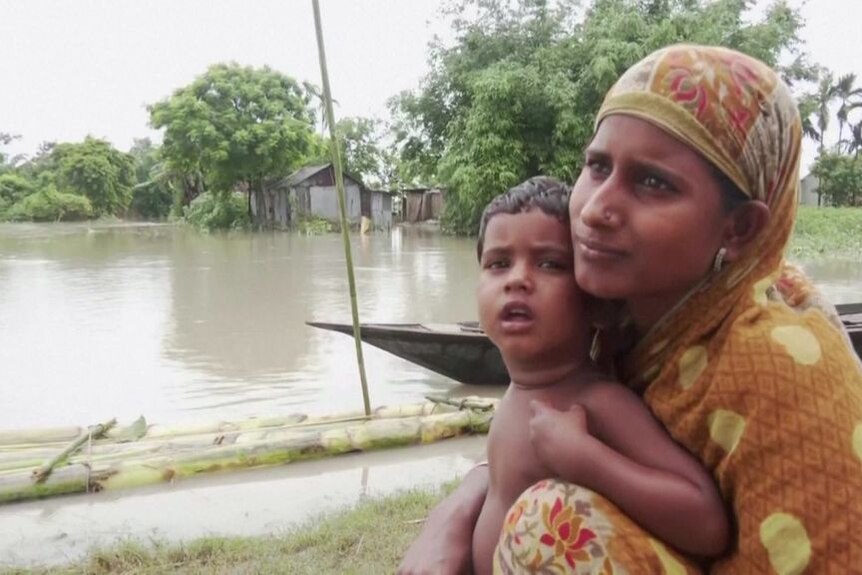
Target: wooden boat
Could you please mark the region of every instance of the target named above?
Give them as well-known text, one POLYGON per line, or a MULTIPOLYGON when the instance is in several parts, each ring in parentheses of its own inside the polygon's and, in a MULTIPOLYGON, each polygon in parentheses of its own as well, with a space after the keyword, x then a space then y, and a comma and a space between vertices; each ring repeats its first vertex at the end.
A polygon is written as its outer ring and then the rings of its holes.
POLYGON ((377 408, 369 417, 360 412, 318 417, 298 414, 229 422, 216 422, 172 427, 148 424, 143 417, 128 425, 119 426, 114 419, 94 426, 28 430, 0 431, 0 504, 69 494, 131 488, 165 482, 173 482, 203 473, 280 465, 306 459, 393 447, 430 443, 461 435, 487 432, 498 400, 470 397, 461 399, 429 398, 425 403, 377 408))
MULTIPOLYGON (((499 352, 483 332, 476 322, 462 322, 457 324, 420 324, 416 323, 394 324, 369 323, 361 325, 360 334, 362 341, 391 353, 406 360, 465 384, 482 385, 505 385, 510 381, 499 352)), ((836 306, 857 354, 862 358, 862 303, 836 306)), ((353 336, 352 324, 306 322, 310 326, 333 331, 353 336)))

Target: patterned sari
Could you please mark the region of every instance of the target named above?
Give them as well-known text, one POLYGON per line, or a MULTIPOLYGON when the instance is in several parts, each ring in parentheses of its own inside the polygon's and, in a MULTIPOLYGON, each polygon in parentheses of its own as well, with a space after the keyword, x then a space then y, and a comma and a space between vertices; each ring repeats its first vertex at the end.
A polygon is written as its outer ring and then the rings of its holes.
POLYGON ((748 195, 769 205, 771 215, 767 227, 738 261, 707 277, 641 339, 621 363, 622 380, 642 393, 645 401, 673 438, 695 454, 713 474, 733 513, 736 529, 733 545, 726 556, 712 564, 696 564, 659 542, 598 494, 552 479, 527 489, 510 511, 495 556, 495 572, 588 573, 773 573, 780 574, 862 572, 862 369, 828 306, 821 306, 808 281, 783 263, 783 251, 791 233, 797 204, 801 127, 798 111, 786 85, 763 63, 728 49, 683 45, 661 49, 627 71, 608 94, 596 122, 612 114, 626 114, 649 121, 701 153, 748 195))

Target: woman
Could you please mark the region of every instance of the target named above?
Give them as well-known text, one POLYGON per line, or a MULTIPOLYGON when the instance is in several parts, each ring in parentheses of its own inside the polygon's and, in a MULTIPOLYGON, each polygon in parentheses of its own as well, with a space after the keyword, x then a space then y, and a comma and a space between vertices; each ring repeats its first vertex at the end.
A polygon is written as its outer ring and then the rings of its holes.
MULTIPOLYGON (((862 567, 862 372, 842 333, 819 308, 805 310, 808 285, 782 280, 782 255, 792 228, 796 208, 801 135, 800 120, 790 92, 773 71, 759 61, 727 49, 677 45, 656 52, 628 70, 609 93, 599 113, 596 134, 586 152, 586 165, 572 192, 571 206, 576 275, 581 287, 599 298, 624 300, 635 342, 616 362, 622 379, 638 391, 669 432, 712 470, 736 520, 737 534, 728 554, 709 568, 716 573, 845 573, 862 567), (794 293, 778 293, 774 286, 789 288, 794 293)), ((513 507, 498 546, 498 569, 515 573, 541 565, 553 572, 695 573, 699 565, 682 558, 651 537, 599 495, 558 481, 545 481, 525 492, 513 507)), ((435 509, 403 562, 401 572, 455 572, 469 568, 469 537, 487 486, 487 472, 480 467, 469 473, 457 491, 435 509)))

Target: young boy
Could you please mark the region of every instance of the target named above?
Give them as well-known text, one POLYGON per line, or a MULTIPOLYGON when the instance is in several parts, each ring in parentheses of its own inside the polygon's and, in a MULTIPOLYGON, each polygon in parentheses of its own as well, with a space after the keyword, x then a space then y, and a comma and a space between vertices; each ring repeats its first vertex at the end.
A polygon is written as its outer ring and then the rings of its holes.
POLYGON ((496 412, 488 440, 490 486, 473 536, 473 564, 476 574, 491 573, 495 549, 507 511, 525 489, 542 479, 555 477, 602 494, 653 534, 684 552, 701 556, 719 555, 727 546, 729 527, 724 505, 710 475, 691 455, 671 439, 635 393, 601 373, 590 359, 590 329, 584 313, 584 297, 575 282, 568 212, 568 190, 563 184, 546 177, 534 177, 494 199, 483 213, 477 247, 481 269, 477 292, 480 322, 486 333, 500 350, 512 380, 496 412))

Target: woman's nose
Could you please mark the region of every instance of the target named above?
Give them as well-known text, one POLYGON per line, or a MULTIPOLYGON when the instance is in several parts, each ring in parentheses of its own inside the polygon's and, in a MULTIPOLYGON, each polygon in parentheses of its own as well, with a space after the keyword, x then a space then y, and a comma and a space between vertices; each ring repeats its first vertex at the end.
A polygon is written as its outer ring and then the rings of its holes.
POLYGON ((596 186, 583 205, 579 215, 581 222, 590 227, 617 227, 622 221, 622 206, 619 197, 622 191, 616 177, 613 175, 596 186))

